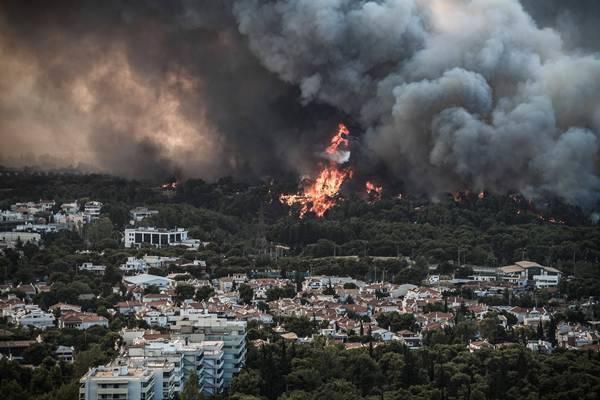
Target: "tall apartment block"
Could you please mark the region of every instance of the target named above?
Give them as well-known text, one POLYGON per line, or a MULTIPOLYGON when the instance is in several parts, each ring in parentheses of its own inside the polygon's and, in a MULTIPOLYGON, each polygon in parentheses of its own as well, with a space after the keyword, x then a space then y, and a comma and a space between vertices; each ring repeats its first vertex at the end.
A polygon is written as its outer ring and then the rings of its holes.
POLYGON ((246 356, 246 321, 229 320, 224 318, 219 318, 213 314, 191 314, 188 319, 177 321, 176 325, 171 327, 174 336, 181 338, 190 342, 215 341, 222 341, 224 354, 223 381, 224 388, 229 388, 233 379, 234 375, 238 373, 245 364, 246 356))

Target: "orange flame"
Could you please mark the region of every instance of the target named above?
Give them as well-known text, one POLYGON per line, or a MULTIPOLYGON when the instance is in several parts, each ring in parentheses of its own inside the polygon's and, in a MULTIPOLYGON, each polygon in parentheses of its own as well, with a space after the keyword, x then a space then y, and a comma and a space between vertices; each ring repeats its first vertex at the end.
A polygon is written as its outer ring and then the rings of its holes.
POLYGON ((336 198, 342 185, 347 178, 351 177, 352 173, 351 169, 339 169, 331 166, 322 170, 319 175, 312 184, 305 188, 303 194, 281 195, 280 199, 281 202, 290 206, 297 204, 301 205, 299 213, 301 219, 308 211, 313 212, 319 217, 323 217, 326 212, 336 204, 336 198))
POLYGON ((383 189, 382 186, 377 185, 369 181, 367 181, 365 185, 366 190, 368 193, 372 193, 381 194, 383 189))
POLYGON ((381 200, 381 192, 383 192, 383 187, 379 185, 377 185, 370 181, 365 182, 365 188, 369 197, 370 202, 373 202, 381 200))
MULTIPOLYGON (((327 166, 322 169, 316 179, 304 187, 303 193, 293 194, 284 194, 279 197, 280 202, 289 206, 300 205, 299 215, 301 219, 306 213, 312 212, 319 217, 323 217, 327 211, 334 206, 341 187, 347 178, 351 178, 353 171, 349 168, 340 168, 335 161, 330 160, 327 166)), ((328 155, 336 153, 341 145, 348 146, 348 139, 344 136, 349 134, 349 131, 345 125, 340 123, 337 131, 325 151, 328 155)))
POLYGON ((340 123, 338 126, 338 129, 336 133, 332 138, 329 145, 326 149, 325 152, 330 155, 336 153, 340 145, 344 144, 344 146, 348 146, 349 141, 345 136, 349 135, 349 130, 344 124, 340 123))

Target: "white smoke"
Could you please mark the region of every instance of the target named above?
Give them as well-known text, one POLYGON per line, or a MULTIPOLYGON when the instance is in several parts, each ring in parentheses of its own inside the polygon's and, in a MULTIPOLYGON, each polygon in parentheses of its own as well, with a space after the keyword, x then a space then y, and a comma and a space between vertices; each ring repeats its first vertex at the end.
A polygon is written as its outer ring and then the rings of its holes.
POLYGON ((285 81, 299 85, 304 102, 325 102, 359 118, 365 130, 364 144, 400 178, 431 194, 466 189, 504 192, 517 190, 531 197, 552 194, 584 207, 593 207, 600 194, 600 180, 598 176, 600 117, 600 58, 566 50, 558 31, 539 28, 517 0, 284 0, 278 1, 238 0, 234 7, 240 31, 248 37, 252 50, 266 67, 285 81))

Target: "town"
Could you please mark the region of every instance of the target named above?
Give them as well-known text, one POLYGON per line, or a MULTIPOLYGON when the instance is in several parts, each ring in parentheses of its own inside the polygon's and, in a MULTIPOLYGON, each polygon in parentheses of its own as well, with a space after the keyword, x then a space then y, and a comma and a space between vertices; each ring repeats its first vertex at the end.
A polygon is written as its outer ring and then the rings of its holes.
POLYGON ((600 308, 596 297, 573 299, 560 292, 573 277, 558 269, 525 259, 498 266, 467 264, 458 252, 457 259, 431 263, 422 257, 333 254, 320 260, 326 263, 352 263, 352 270, 366 270, 365 274, 324 273, 313 268, 290 268, 286 261, 290 257, 291 247, 271 242, 257 244, 264 266, 258 267, 257 258, 251 264, 222 268, 223 260, 237 256, 215 253, 213 242, 194 237, 188 228, 173 226, 163 229, 151 224, 161 216, 156 208, 131 207, 122 230, 117 232, 106 218, 111 205, 93 200, 74 200, 59 204, 53 200, 14 203, 1 212, 0 250, 3 255, 5 283, 0 287, 2 319, 0 350, 3 359, 40 372, 38 365, 73 365, 81 374, 77 388, 79 399, 118 398, 175 399, 193 382, 198 391, 210 397, 236 390, 236 379, 246 364, 248 350, 257 351, 276 342, 298 347, 317 345, 336 346, 346 351, 369 351, 394 343, 415 352, 440 345, 458 345, 470 353, 517 348, 544 355, 567 351, 584 353, 600 351, 600 308), (50 246, 60 250, 60 258, 49 263, 47 270, 30 275, 7 272, 23 261, 44 254, 50 246), (73 239, 82 244, 73 247, 73 239))

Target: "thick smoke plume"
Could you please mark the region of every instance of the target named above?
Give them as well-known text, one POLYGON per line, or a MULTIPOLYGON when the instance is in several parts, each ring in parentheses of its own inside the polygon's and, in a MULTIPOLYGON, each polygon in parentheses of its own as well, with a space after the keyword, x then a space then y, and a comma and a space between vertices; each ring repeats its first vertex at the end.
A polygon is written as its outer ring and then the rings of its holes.
POLYGON ((297 100, 299 91, 294 86, 284 83, 263 67, 247 47, 246 39, 239 33, 229 1, 144 1, 126 2, 115 0, 9 1, 0 2, 0 164, 22 164, 43 163, 50 166, 82 163, 89 168, 137 178, 164 178, 175 175, 213 179, 228 175, 251 178, 275 174, 294 174, 308 165, 321 135, 338 123, 337 111, 330 107, 316 106, 303 107, 297 100))
POLYGON ((600 118, 600 61, 596 56, 568 51, 557 30, 540 28, 517 0, 392 0, 370 1, 338 0, 292 0, 275 2, 251 0, 237 2, 234 9, 242 32, 249 37, 251 48, 267 68, 276 73, 285 81, 300 86, 304 103, 325 102, 357 117, 366 132, 363 140, 376 160, 381 160, 399 178, 406 179, 412 187, 432 193, 465 189, 499 191, 518 190, 532 197, 548 193, 558 195, 570 202, 590 206, 596 201, 600 184, 598 169, 600 118))
POLYGON ((0 163, 84 164, 93 168, 133 177, 166 177, 174 174, 211 179, 229 174, 244 178, 311 173, 321 149, 340 120, 353 124, 351 131, 361 137, 353 144, 357 174, 375 174, 406 183, 407 190, 435 194, 463 190, 518 191, 532 198, 549 194, 588 208, 597 204, 599 191, 600 60, 594 52, 600 48, 595 32, 600 13, 596 1, 565 2, 550 0, 207 0, 85 1, 60 0, 49 2, 6 0, 0 6, 0 163))

